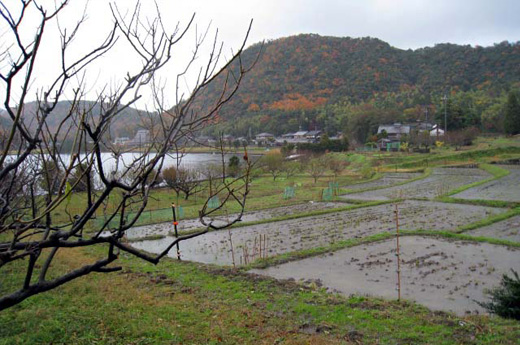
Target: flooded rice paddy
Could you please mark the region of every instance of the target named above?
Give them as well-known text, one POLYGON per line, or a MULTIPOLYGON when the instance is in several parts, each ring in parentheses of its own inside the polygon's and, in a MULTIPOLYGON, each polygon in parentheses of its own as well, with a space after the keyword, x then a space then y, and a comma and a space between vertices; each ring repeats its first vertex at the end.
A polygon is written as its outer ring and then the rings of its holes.
MULTIPOLYGON (((180 246, 183 259, 188 260, 225 265, 230 265, 233 261, 231 249, 231 242, 233 245, 236 265, 240 263, 240 256, 244 256, 244 247, 252 253, 255 241, 260 241, 260 235, 265 236, 265 252, 269 256, 334 244, 339 241, 356 238, 361 238, 385 232, 395 231, 395 206, 391 203, 328 214, 235 228, 230 230, 211 232, 195 238, 182 242, 180 246)), ((473 222, 505 211, 502 209, 489 207, 443 203, 427 201, 406 201, 399 204, 400 222, 401 229, 451 230, 465 224, 473 222)), ((153 253, 158 253, 165 249, 172 239, 168 237, 163 239, 137 242, 133 244, 134 247, 153 253)), ((176 256, 176 252, 170 252, 171 257, 176 256)))
MULTIPOLYGON (((290 215, 305 214, 311 212, 328 209, 343 208, 352 204, 341 202, 310 202, 308 203, 282 207, 271 209, 245 212, 242 218, 242 222, 250 222, 271 219, 290 215)), ((126 232, 129 239, 135 239, 155 235, 165 235, 172 234, 174 230, 171 222, 135 227, 126 232)), ((181 219, 178 226, 178 231, 182 232, 196 229, 202 226, 199 219, 189 219, 183 220, 181 219)), ((215 225, 225 224, 228 219, 233 219, 237 214, 230 214, 229 216, 215 217, 214 222, 215 225)))
POLYGON ((357 193, 352 193, 342 196, 344 199, 365 200, 389 200, 397 198, 426 198, 431 199, 445 194, 449 191, 464 185, 483 180, 492 176, 492 175, 483 170, 475 168, 436 168, 429 177, 406 184, 382 189, 357 193))
MULTIPOLYGON (((345 240, 364 237, 387 232, 395 233, 395 204, 388 204, 333 212, 321 215, 304 217, 305 213, 320 209, 332 209, 347 206, 340 203, 314 203, 246 213, 243 221, 270 219, 298 213, 302 218, 267 223, 208 233, 180 244, 181 259, 221 265, 242 264, 249 255, 258 255, 261 247, 262 256, 271 256, 329 245, 345 240)), ((417 236, 401 237, 402 298, 416 301, 434 310, 452 311, 460 315, 484 311, 475 301, 485 301, 484 291, 499 284, 502 274, 520 268, 520 249, 501 245, 417 236)), ((343 294, 371 295, 391 299, 397 299, 397 274, 396 243, 394 239, 365 244, 252 272, 282 279, 293 279, 307 283, 311 282, 343 294)), ((344 188, 359 189, 383 187, 377 190, 348 194, 343 198, 357 200, 385 200, 397 198, 417 198, 432 199, 458 187, 491 177, 487 172, 474 168, 436 168, 427 178, 396 186, 420 175, 396 173, 384 175, 381 179, 344 188)), ((407 200, 398 204, 400 229, 409 230, 455 230, 460 227, 508 211, 500 208, 428 201, 407 200)), ((520 169, 516 166, 506 166, 512 173, 505 177, 470 189, 456 195, 455 198, 520 201, 520 169)), ((473 236, 483 236, 520 242, 520 215, 464 233, 473 236)), ((132 229, 128 236, 133 238, 157 234, 169 234, 172 230, 170 223, 132 229)), ((150 240, 132 243, 136 248, 156 253, 166 248, 173 238, 167 237, 160 240, 150 240)), ((198 221, 181 221, 182 231, 199 227, 198 221)), ((177 256, 172 250, 170 256, 177 256)))
POLYGON ((465 234, 473 236, 480 236, 496 238, 520 243, 520 216, 516 216, 484 227, 473 230, 465 232, 465 234))
MULTIPOLYGON (((401 266, 401 295, 403 299, 414 300, 434 310, 452 311, 460 315, 471 312, 483 312, 482 308, 474 301, 485 301, 483 289, 494 287, 500 280, 503 273, 507 273, 513 267, 520 268, 520 250, 491 244, 462 241, 450 241, 439 239, 411 236, 400 238, 401 266)), ((261 270, 253 270, 254 273, 271 276, 279 279, 314 280, 330 290, 347 295, 370 295, 393 299, 397 299, 397 268, 395 239, 345 249, 318 257, 309 258, 261 270)))
POLYGON ((343 188, 351 190, 358 190, 371 188, 386 187, 390 187, 418 177, 422 175, 421 173, 407 173, 397 172, 395 173, 386 173, 379 179, 364 183, 360 183, 352 185, 344 186, 343 188))
POLYGON ((499 200, 504 201, 520 202, 520 165, 508 165, 506 166, 500 166, 500 167, 510 171, 510 174, 504 177, 469 189, 457 194, 453 195, 454 198, 469 199, 499 200))

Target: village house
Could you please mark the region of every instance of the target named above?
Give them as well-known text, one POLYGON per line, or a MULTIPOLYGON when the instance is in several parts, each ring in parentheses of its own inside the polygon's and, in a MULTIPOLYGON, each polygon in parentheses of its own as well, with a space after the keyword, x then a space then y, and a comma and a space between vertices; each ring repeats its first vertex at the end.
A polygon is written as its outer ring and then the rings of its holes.
POLYGON ((130 138, 128 137, 117 137, 114 141, 113 145, 123 145, 127 144, 130 140, 130 138))
POLYGON ((296 139, 306 139, 306 134, 307 136, 308 131, 299 130, 298 132, 294 133, 294 134, 293 138, 296 139))
POLYGON ((377 133, 378 135, 382 135, 386 132, 386 139, 393 140, 400 140, 404 135, 408 135, 410 134, 411 126, 409 125, 404 125, 400 123, 395 123, 392 125, 379 125, 377 133))
POLYGON ((380 138, 377 143, 377 147, 382 151, 398 151, 400 147, 400 142, 403 137, 410 135, 411 127, 410 125, 404 125, 400 123, 395 123, 392 125, 379 125, 377 134, 380 138))
POLYGON ((275 138, 273 134, 267 133, 261 133, 255 136, 255 143, 258 145, 273 145, 274 141, 275 143, 275 138))
POLYGON ((141 129, 137 131, 135 136, 132 141, 133 144, 136 145, 148 144, 150 141, 150 134, 149 130, 141 129))
POLYGON ((319 130, 315 130, 311 131, 308 131, 305 136, 308 141, 311 142, 319 142, 319 141, 321 137, 321 131, 319 130))
POLYGON ((430 131, 430 135, 431 137, 444 136, 445 133, 437 124, 433 126, 433 127, 430 131))

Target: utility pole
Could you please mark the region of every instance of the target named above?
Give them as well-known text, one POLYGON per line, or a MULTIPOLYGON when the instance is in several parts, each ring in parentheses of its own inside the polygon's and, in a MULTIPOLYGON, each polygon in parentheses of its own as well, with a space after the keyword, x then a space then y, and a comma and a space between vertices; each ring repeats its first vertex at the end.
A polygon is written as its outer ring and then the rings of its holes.
POLYGON ((444 119, 444 131, 446 136, 447 134, 447 100, 448 98, 446 94, 445 93, 442 99, 444 102, 444 116, 445 114, 444 119))
POLYGON ((399 233, 399 212, 398 205, 397 202, 395 205, 395 209, 394 214, 395 212, 396 232, 396 246, 397 268, 397 281, 398 301, 402 300, 401 299, 401 264, 400 254, 399 233))

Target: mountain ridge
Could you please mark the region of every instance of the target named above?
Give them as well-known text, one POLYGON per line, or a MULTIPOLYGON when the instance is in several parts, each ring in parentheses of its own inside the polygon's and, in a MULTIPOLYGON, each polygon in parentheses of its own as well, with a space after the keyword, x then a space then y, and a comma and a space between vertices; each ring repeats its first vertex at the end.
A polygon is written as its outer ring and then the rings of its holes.
MULTIPOLYGON (((322 107, 336 104, 346 103, 360 104, 390 94, 414 93, 415 99, 407 101, 413 106, 423 105, 435 107, 440 94, 462 92, 474 90, 487 90, 492 98, 520 82, 520 43, 503 42, 487 47, 441 43, 431 47, 403 50, 377 38, 365 37, 361 38, 322 36, 315 34, 300 34, 253 44, 245 50, 240 58, 245 66, 249 66, 258 58, 256 65, 245 77, 236 95, 219 111, 220 125, 206 130, 209 135, 222 131, 244 136, 253 127, 253 132, 295 130, 304 123, 311 123, 313 119, 304 121, 299 118, 314 118, 322 107), (287 126, 267 125, 273 119, 288 122, 287 126)), ((201 110, 219 96, 224 81, 222 76, 205 88, 197 105, 201 110)), ((128 135, 137 125, 138 117, 130 116, 130 121, 125 121, 126 130, 114 131, 119 135, 128 135)), ((236 63, 229 68, 238 69, 236 63)))

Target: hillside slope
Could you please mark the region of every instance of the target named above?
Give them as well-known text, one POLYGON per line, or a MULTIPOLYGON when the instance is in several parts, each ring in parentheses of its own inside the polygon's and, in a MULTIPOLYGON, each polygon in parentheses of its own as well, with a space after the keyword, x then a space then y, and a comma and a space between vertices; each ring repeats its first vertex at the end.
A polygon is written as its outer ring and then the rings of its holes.
MULTIPOLYGON (((503 42, 490 47, 475 47, 450 44, 439 44, 434 47, 415 50, 403 50, 392 47, 387 43, 375 38, 352 38, 326 37, 312 34, 287 37, 251 46, 244 53, 242 59, 246 67, 260 54, 259 60, 253 70, 246 76, 237 95, 220 113, 223 120, 250 117, 260 114, 267 120, 266 115, 282 112, 304 112, 326 104, 333 104, 346 99, 352 102, 363 102, 379 94, 401 91, 414 88, 425 94, 485 89, 502 90, 520 81, 520 44, 503 42)), ((208 87, 206 98, 215 98, 222 86, 218 81, 208 87)), ((244 128, 236 128, 238 132, 244 132, 244 128)))

